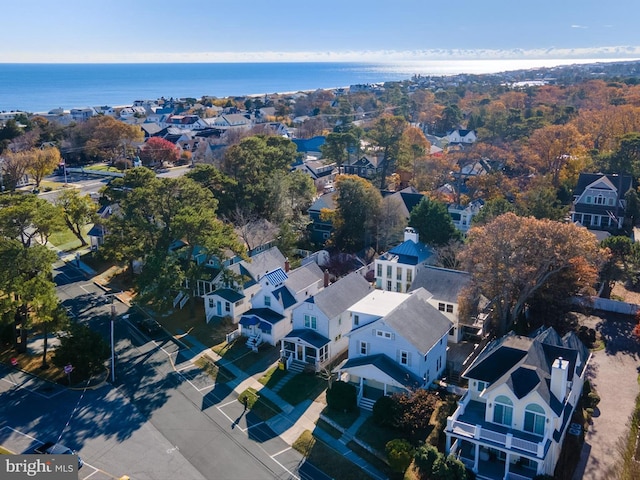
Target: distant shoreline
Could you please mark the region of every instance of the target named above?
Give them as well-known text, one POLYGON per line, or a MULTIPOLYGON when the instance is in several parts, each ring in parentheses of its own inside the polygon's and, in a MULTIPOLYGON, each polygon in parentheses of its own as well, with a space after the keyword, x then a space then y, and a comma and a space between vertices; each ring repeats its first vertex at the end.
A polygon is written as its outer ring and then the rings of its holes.
POLYGON ((153 100, 161 98, 203 98, 257 97, 268 95, 333 89, 335 85, 349 85, 408 80, 415 75, 426 77, 443 77, 463 74, 474 75, 491 74, 575 65, 629 63, 637 59, 548 59, 542 60, 520 59, 499 60, 419 61, 388 63, 346 62, 279 62, 223 63, 63 64, 0 64, 0 111, 47 112, 59 108, 66 110, 91 106, 132 105, 135 100, 153 100))

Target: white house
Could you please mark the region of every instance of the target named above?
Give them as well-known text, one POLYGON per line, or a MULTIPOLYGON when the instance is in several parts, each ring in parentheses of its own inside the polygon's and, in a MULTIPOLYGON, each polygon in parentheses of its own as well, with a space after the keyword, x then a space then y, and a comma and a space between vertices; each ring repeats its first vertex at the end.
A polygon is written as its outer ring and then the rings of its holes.
POLYGON ((263 342, 275 346, 286 335, 292 330, 291 312, 296 305, 319 292, 328 282, 328 275, 324 274, 317 264, 311 262, 287 273, 280 267, 259 277, 258 281, 260 288, 250 300, 252 308, 240 316, 240 334, 248 338, 247 345, 254 350, 263 342))
POLYGON ((210 274, 208 279, 200 279, 197 284, 195 294, 203 297, 204 301, 206 322, 209 322, 216 317, 231 316, 237 323, 240 315, 251 308, 251 299, 261 288, 259 278, 268 272, 280 268, 288 272, 288 262, 276 246, 265 250, 256 252, 247 261, 236 258, 230 260, 231 263, 220 266, 217 258, 210 258, 208 265, 210 274))
POLYGON ((434 252, 424 244, 419 241, 418 233, 412 227, 406 227, 404 233, 404 242, 385 253, 375 260, 375 275, 376 287, 383 290, 397 292, 407 292, 410 288, 416 273, 417 267, 422 264, 434 260, 434 252))
POLYGON ((348 359, 338 368, 339 378, 355 385, 358 393, 358 406, 371 410, 376 400, 382 396, 404 391, 419 387, 426 387, 442 375, 446 365, 447 338, 452 322, 427 302, 430 294, 422 288, 411 293, 403 293, 375 290, 349 308, 353 327, 349 335, 348 359))
POLYGON ((473 144, 477 140, 476 131, 472 130, 455 129, 447 133, 446 137, 450 145, 451 144, 473 144))
POLYGON ((553 328, 537 331, 534 337, 523 337, 511 333, 488 344, 463 375, 468 380, 469 388, 453 415, 447 419, 446 432, 446 452, 456 455, 479 476, 498 479, 508 478, 529 479, 541 474, 553 475, 571 418, 582 391, 585 375, 591 354, 572 331, 561 338, 553 328))
MULTIPOLYGON (((472 316, 468 319, 459 317, 459 300, 461 295, 471 295, 465 291, 471 280, 470 274, 466 272, 426 265, 421 265, 418 269, 410 291, 422 288, 428 291, 431 295, 428 299, 429 303, 445 315, 453 323, 447 337, 450 343, 457 343, 469 335, 475 338, 483 336, 484 317, 482 313, 472 316)), ((473 310, 477 313, 478 299, 468 298, 466 300, 474 303, 473 310)))
POLYGON ((372 291, 372 287, 359 272, 353 272, 325 288, 314 296, 310 297, 294 308, 292 314, 293 330, 281 340, 281 357, 287 361, 288 369, 302 371, 307 364, 317 371, 333 361, 348 348, 348 334, 351 329, 351 320, 348 308, 372 291))
POLYGON ((455 227, 461 232, 465 234, 471 227, 473 217, 478 214, 484 205, 484 201, 477 199, 464 206, 453 203, 448 205, 448 212, 452 220, 455 227))
POLYGON ((632 178, 628 175, 613 175, 581 173, 574 191, 574 199, 570 214, 572 222, 581 224, 587 228, 597 230, 616 230, 622 228, 624 220, 626 207, 625 195, 632 187, 632 178))

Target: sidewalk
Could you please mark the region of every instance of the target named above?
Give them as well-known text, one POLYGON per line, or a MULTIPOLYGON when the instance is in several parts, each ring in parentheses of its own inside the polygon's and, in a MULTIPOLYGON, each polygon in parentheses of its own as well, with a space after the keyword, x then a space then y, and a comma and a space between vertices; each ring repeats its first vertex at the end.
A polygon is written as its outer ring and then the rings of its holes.
POLYGON ((349 449, 346 445, 353 437, 362 424, 370 415, 364 412, 345 433, 340 439, 336 439, 315 424, 326 405, 308 400, 296 406, 292 406, 270 389, 261 384, 257 379, 263 374, 261 372, 251 377, 230 362, 223 362, 221 357, 210 349, 206 349, 191 360, 194 361, 203 354, 230 371, 235 375, 236 379, 228 384, 238 396, 250 386, 282 409, 282 413, 268 420, 266 424, 289 445, 293 444, 305 430, 309 430, 315 437, 358 466, 372 477, 378 480, 382 480, 387 478, 384 474, 349 449))

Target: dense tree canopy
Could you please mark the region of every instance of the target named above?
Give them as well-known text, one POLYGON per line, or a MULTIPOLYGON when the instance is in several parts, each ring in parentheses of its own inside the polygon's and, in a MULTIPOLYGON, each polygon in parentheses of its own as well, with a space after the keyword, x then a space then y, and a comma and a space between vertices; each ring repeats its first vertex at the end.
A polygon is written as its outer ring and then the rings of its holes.
POLYGON ((482 227, 474 227, 469 231, 467 245, 460 255, 465 269, 471 273, 474 284, 484 296, 493 303, 495 318, 494 330, 500 335, 506 333, 517 320, 527 304, 538 291, 544 287, 554 289, 572 295, 590 288, 595 284, 599 268, 605 258, 594 235, 582 227, 548 220, 539 220, 532 217, 519 217, 512 213, 505 213, 482 227))
POLYGON ((81 195, 78 190, 71 188, 62 191, 55 201, 55 204, 61 208, 64 221, 69 230, 78 238, 82 246, 87 245, 84 235, 83 228, 87 225, 93 222, 97 209, 95 202, 91 199, 89 195, 81 195))

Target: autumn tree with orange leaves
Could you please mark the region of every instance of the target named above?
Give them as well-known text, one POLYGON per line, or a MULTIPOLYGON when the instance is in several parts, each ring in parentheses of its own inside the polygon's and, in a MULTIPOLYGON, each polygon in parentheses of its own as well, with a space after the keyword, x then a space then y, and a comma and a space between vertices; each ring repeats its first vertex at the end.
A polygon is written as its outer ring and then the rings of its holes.
POLYGON ((567 224, 545 219, 539 220, 532 217, 519 217, 512 213, 505 213, 482 227, 474 227, 469 231, 466 245, 460 256, 464 269, 472 274, 472 284, 492 302, 494 315, 491 329, 500 336, 509 331, 518 320, 532 298, 542 289, 553 290, 555 283, 563 283, 557 287, 567 296, 575 295, 592 286, 595 282, 605 254, 600 248, 596 237, 584 228, 573 224, 567 224))

